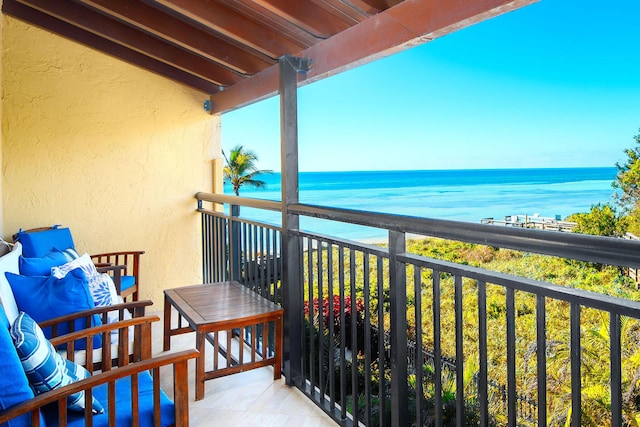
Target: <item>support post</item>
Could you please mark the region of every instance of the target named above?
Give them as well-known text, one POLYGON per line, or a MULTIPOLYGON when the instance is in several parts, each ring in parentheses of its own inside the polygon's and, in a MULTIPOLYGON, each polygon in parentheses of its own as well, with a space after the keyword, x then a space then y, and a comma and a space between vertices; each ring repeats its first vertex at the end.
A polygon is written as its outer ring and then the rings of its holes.
POLYGON ((407 319, 406 315, 407 305, 406 274, 406 267, 404 263, 396 261, 396 256, 406 252, 406 234, 401 232, 389 231, 389 259, 390 313, 391 343, 392 347, 391 354, 391 426, 404 426, 409 425, 408 418, 408 392, 407 379, 408 375, 407 358, 407 319))
POLYGON ((299 215, 289 214, 288 206, 299 202, 298 161, 298 136, 297 89, 298 73, 308 71, 310 60, 288 56, 284 56, 279 59, 279 79, 281 138, 281 173, 282 201, 283 277, 282 281, 284 316, 283 350, 284 372, 287 384, 301 386, 303 381, 302 370, 303 309, 302 305, 302 270, 300 254, 301 246, 300 238, 290 232, 299 229, 299 215))
POLYGON ((230 236, 230 276, 231 280, 239 281, 241 278, 241 265, 242 261, 241 240, 241 223, 236 220, 240 214, 240 205, 230 205, 230 216, 229 220, 230 236))

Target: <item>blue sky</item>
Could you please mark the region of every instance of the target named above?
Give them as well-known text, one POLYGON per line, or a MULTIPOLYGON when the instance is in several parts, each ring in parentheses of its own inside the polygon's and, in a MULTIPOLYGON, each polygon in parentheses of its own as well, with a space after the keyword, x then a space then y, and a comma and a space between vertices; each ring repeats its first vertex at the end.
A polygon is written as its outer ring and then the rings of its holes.
MULTIPOLYGON (((299 171, 388 170, 613 166, 624 159, 623 149, 632 147, 640 126, 640 0, 542 0, 535 4, 481 23, 425 44, 306 86, 299 90, 299 171)), ((274 98, 222 115, 222 141, 225 151, 239 143, 257 153, 261 169, 280 170, 278 98, 274 98)))

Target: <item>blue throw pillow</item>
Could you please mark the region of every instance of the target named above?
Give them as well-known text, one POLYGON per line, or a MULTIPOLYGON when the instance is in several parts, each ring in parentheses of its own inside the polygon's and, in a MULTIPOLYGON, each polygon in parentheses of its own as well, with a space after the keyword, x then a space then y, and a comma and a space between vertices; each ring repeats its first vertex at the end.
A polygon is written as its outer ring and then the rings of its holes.
POLYGON ((61 228, 57 225, 42 231, 27 232, 22 230, 17 233, 15 240, 21 242, 23 249, 23 255, 27 257, 41 257, 52 251, 53 247, 62 250, 75 247, 69 228, 61 228))
MULTIPOLYGON (((34 397, 34 393, 30 387, 22 367, 9 332, 9 322, 2 307, 0 305, 0 411, 7 409, 17 404, 21 403, 34 397)), ((6 422, 8 427, 22 427, 31 426, 31 419, 29 413, 6 422)))
MULTIPOLYGON (((19 310, 28 313, 37 323, 56 317, 96 308, 89 291, 86 277, 80 269, 74 269, 63 278, 59 279, 53 276, 27 276, 5 273, 14 295, 19 310)), ((85 319, 79 319, 75 321, 75 330, 81 330, 86 328, 85 319)), ((86 339, 75 341, 75 349, 86 349, 86 339)), ((102 344, 102 338, 99 334, 93 339, 94 348, 100 348, 102 344)), ((91 326, 102 325, 99 315, 94 315, 91 322, 91 326)), ((60 335, 70 332, 66 324, 59 326, 58 331, 60 335)), ((46 338, 51 338, 51 329, 47 327, 44 331, 46 338)))
POLYGON ((54 250, 41 257, 30 258, 22 256, 19 257, 19 268, 20 274, 28 276, 47 276, 51 275, 51 269, 65 264, 68 260, 64 253, 61 251, 54 250))
MULTIPOLYGON (((35 394, 40 394, 63 387, 72 383, 89 377, 90 373, 83 367, 61 357, 45 337, 43 332, 38 325, 28 314, 21 312, 11 328, 11 336, 17 353, 22 363, 22 367, 35 394)), ((84 411, 85 406, 84 391, 67 396, 67 405, 70 410, 84 411)), ((93 397, 92 412, 95 414, 104 412, 102 405, 93 397)))

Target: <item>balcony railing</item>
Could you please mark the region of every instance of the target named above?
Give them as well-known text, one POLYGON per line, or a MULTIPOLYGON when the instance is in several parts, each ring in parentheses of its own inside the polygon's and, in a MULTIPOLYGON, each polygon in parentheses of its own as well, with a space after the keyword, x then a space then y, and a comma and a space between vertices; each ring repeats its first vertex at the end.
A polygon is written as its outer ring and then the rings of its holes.
POLYGON ((638 374, 629 366, 639 366, 624 359, 622 329, 637 334, 640 329, 640 303, 634 301, 412 254, 406 251, 407 235, 429 236, 623 267, 640 266, 640 241, 381 214, 297 204, 286 207, 289 214, 380 228, 388 231, 388 245, 365 244, 296 229, 282 230, 280 226, 260 223, 239 216, 239 206, 279 211, 281 203, 220 195, 198 193, 197 198, 203 226, 204 281, 234 279, 285 306, 285 373, 288 383, 297 386, 342 425, 388 426, 513 425, 583 424, 583 404, 593 380, 593 354, 582 344, 593 339, 592 330, 602 331, 597 352, 607 358, 606 379, 599 378, 602 387, 608 387, 609 398, 601 404, 606 417, 597 422, 617 426, 640 411, 623 405, 622 393, 634 392, 638 374), (555 330, 548 330, 548 308, 553 307, 555 330), (212 203, 231 206, 228 214, 215 210, 212 203), (587 325, 586 312, 601 320, 587 325))

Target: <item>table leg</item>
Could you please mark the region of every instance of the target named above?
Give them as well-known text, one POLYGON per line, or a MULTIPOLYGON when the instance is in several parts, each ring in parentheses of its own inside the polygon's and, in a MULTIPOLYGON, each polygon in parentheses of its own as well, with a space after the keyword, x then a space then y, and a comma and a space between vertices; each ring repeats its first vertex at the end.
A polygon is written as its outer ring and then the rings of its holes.
POLYGON ((206 334, 200 330, 196 330, 196 349, 200 352, 196 359, 195 386, 195 400, 200 400, 204 398, 204 388, 205 390, 204 381, 205 355, 205 342, 206 334))
POLYGON ((282 356, 282 341, 283 323, 283 319, 280 315, 275 322, 275 353, 274 376, 274 380, 277 380, 281 378, 282 356))
POLYGON ((164 317, 163 346, 163 351, 169 351, 171 346, 171 305, 169 299, 165 294, 164 301, 164 317))

